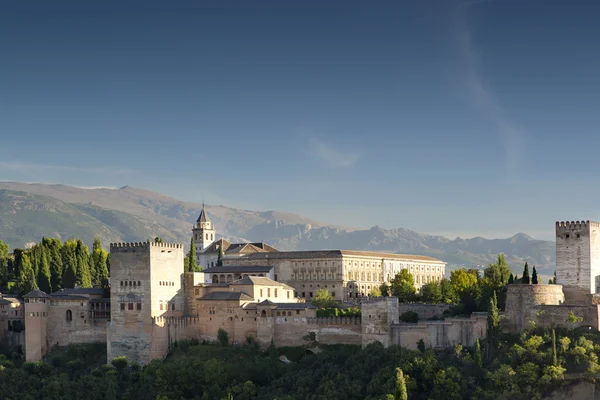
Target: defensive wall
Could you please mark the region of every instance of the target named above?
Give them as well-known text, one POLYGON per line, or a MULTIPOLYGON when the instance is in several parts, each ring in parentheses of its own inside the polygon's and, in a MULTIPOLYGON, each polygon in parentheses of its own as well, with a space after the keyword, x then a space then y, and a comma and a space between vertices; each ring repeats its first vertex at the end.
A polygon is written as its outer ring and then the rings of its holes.
POLYGON ((416 349, 419 341, 422 339, 426 347, 430 347, 435 349, 446 348, 459 344, 466 346, 473 346, 477 339, 481 339, 486 337, 487 327, 487 312, 473 312, 469 318, 447 318, 442 321, 420 321, 417 323, 403 323, 392 325, 392 344, 399 345, 408 349, 416 349))
POLYGON ((381 297, 361 301, 362 335, 362 343, 363 347, 375 341, 379 341, 387 348, 392 342, 392 332, 391 328, 392 324, 399 322, 399 305, 397 297, 381 297))
POLYGON ((444 312, 449 310, 454 304, 436 304, 414 303, 403 303, 399 305, 399 316, 407 312, 416 312, 419 316, 419 320, 441 319, 444 318, 444 312))

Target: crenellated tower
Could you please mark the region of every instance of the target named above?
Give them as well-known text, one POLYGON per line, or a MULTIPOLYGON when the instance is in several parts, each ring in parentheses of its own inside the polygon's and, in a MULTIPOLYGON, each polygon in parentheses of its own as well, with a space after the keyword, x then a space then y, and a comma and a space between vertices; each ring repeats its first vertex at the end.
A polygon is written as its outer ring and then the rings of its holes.
POLYGON ((203 203, 201 212, 197 220, 196 224, 192 230, 194 241, 196 248, 196 262, 200 265, 200 254, 215 241, 216 237, 216 231, 205 209, 205 205, 203 203))
POLYGON ((565 295, 565 302, 570 303, 586 302, 588 296, 600 292, 600 240, 597 234, 600 230, 600 223, 588 221, 578 221, 564 222, 556 222, 556 283, 562 285, 565 295))

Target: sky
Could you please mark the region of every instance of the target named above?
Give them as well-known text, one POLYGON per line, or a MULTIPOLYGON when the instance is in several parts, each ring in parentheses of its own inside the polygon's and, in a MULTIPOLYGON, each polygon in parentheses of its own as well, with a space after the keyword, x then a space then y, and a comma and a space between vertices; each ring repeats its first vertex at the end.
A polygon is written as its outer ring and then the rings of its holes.
POLYGON ((0 2, 0 181, 59 183, 89 187, 140 187, 184 200, 254 210, 274 210, 291 212, 331 224, 359 228, 403 228, 450 237, 507 237, 521 231, 540 239, 552 239, 556 220, 600 220, 600 157, 594 157, 600 144, 600 50, 600 3, 596 1, 514 0, 295 1, 50 1, 5 0, 0 2))

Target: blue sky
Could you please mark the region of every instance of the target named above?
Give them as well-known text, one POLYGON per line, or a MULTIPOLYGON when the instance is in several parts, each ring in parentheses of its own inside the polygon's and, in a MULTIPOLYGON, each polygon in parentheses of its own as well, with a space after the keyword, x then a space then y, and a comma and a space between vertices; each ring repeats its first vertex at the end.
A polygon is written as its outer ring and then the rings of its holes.
POLYGON ((137 1, 6 1, 0 3, 0 180, 61 183, 83 186, 134 186, 193 201, 251 209, 289 211, 334 224, 355 227, 407 228, 449 236, 505 237, 523 231, 537 238, 552 238, 554 220, 600 219, 600 157, 595 157, 600 140, 600 54, 598 50, 600 5, 597 1, 499 0, 358 2, 344 1, 253 2, 137 1))

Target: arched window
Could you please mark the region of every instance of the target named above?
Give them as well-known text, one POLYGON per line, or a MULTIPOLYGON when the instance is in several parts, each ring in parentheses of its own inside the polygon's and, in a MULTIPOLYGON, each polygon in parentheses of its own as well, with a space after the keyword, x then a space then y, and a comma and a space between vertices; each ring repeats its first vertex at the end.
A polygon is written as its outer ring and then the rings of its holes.
POLYGON ((262 310, 261 313, 261 317, 265 318, 267 315, 265 310, 262 310))
POLYGON ((213 275, 212 279, 212 283, 219 283, 219 280, 218 275, 214 274, 216 275, 213 275))
POLYGON ((72 312, 71 310, 67 310, 66 313, 66 320, 67 322, 71 322, 72 320, 72 312))

